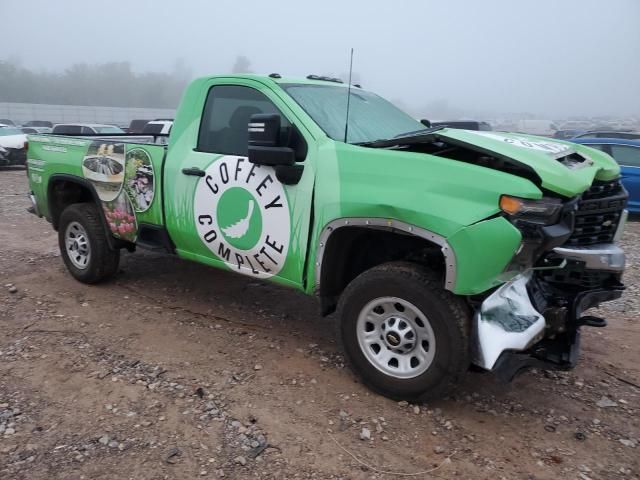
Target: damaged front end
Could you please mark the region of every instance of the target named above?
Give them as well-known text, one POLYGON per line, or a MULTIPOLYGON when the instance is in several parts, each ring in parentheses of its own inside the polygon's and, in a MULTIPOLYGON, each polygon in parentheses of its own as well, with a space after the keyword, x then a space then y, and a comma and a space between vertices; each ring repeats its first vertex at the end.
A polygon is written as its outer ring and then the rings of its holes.
POLYGON ((6 147, 0 146, 0 166, 25 165, 27 156, 25 148, 16 148, 6 147))
POLYGON ((618 181, 607 182, 597 182, 578 199, 570 201, 556 224, 527 230, 527 225, 518 226, 523 232, 523 245, 511 266, 526 264, 525 257, 535 257, 535 263, 511 280, 484 298, 476 310, 473 321, 473 363, 494 373, 507 382, 524 368, 543 365, 547 368, 569 369, 576 365, 580 344, 580 330, 582 326, 606 327, 606 320, 583 313, 589 309, 620 297, 624 289, 621 279, 625 264, 625 253, 615 244, 622 234, 626 217, 626 193, 618 181))

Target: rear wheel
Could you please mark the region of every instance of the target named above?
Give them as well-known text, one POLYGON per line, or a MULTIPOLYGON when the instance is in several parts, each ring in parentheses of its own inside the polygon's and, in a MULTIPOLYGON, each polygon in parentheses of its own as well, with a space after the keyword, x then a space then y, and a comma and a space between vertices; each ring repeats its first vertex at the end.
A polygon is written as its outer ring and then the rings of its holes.
POLYGON ((394 262, 381 265, 365 272, 352 281, 342 294, 339 305, 340 335, 345 354, 352 367, 368 386, 384 395, 396 399, 421 400, 443 396, 469 368, 469 311, 464 301, 442 288, 441 283, 435 274, 422 266, 403 262, 394 262))
POLYGON ((100 212, 95 204, 87 203, 78 203, 66 207, 62 213, 60 219, 58 232, 59 246, 64 263, 71 274, 79 281, 90 284, 102 281, 110 277, 116 273, 119 264, 120 252, 111 248, 100 218, 100 212))

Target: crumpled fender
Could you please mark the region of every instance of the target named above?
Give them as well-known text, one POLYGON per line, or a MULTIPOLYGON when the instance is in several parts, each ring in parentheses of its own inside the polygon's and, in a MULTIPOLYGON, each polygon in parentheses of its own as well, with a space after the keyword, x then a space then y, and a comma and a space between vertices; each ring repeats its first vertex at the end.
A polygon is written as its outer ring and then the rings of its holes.
POLYGON ((463 295, 472 295, 481 293, 504 282, 506 279, 501 275, 517 251, 520 246, 522 236, 519 230, 503 217, 497 217, 481 221, 459 230, 447 239, 448 244, 455 254, 456 264, 456 277, 452 291, 456 294, 463 295))

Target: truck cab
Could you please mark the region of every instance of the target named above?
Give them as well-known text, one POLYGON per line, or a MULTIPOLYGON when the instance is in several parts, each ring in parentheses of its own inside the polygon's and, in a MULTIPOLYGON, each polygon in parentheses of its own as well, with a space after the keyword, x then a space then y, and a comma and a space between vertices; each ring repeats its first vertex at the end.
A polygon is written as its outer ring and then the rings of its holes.
POLYGON ((508 378, 524 367, 544 362, 559 368, 572 368, 577 358, 581 326, 604 327, 606 320, 583 314, 588 308, 621 296, 625 253, 615 244, 624 227, 627 195, 619 180, 619 166, 605 153, 583 146, 527 135, 426 127, 379 96, 358 87, 315 75, 299 80, 274 74, 213 76, 194 80, 185 93, 165 147, 128 134, 124 140, 95 136, 30 136, 28 168, 35 212, 49 220, 58 231, 63 260, 74 278, 87 283, 99 282, 116 273, 121 249, 160 248, 179 257, 255 278, 277 282, 318 297, 322 314, 337 312, 341 344, 352 367, 371 388, 393 398, 421 399, 443 395, 472 364, 508 378))

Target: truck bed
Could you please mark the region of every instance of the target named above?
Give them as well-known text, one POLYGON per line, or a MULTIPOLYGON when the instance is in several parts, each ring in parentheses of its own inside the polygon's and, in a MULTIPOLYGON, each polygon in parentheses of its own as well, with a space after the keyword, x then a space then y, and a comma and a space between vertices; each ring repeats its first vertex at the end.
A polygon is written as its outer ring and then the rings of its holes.
POLYGON ((142 224, 163 226, 162 191, 161 185, 163 164, 167 146, 156 143, 161 135, 142 134, 62 136, 61 135, 28 135, 29 145, 27 159, 28 174, 33 183, 36 205, 42 215, 48 217, 49 207, 45 199, 49 197, 45 191, 51 180, 77 183, 90 189, 99 200, 104 212, 108 227, 116 238, 136 243, 142 224))

